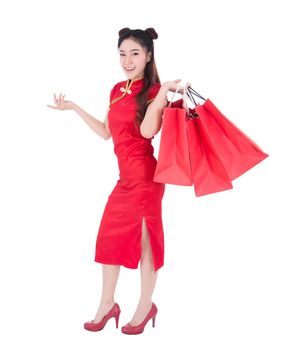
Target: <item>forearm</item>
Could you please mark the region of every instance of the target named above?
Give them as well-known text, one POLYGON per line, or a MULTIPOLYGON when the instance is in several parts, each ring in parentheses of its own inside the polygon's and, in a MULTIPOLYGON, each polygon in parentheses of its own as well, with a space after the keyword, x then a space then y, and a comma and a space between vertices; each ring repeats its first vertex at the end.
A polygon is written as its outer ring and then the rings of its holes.
POLYGON ((150 138, 154 136, 154 135, 158 133, 161 127, 162 123, 162 117, 163 111, 167 104, 167 92, 168 92, 165 88, 161 87, 157 95, 148 108, 146 112, 143 120, 140 127, 141 133, 143 137, 150 138))
POLYGON ((108 136, 106 128, 104 123, 92 116, 85 111, 79 106, 75 104, 74 105, 74 111, 80 115, 80 116, 88 125, 95 133, 104 139, 108 139, 108 136))

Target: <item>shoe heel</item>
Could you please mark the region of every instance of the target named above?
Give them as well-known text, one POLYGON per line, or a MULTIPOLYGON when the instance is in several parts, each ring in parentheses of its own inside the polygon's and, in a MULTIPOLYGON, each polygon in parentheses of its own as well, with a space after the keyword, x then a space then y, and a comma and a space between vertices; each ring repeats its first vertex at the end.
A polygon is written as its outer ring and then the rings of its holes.
POLYGON ((153 329, 155 327, 155 323, 156 315, 152 318, 152 323, 153 329))
POLYGON ((116 328, 118 328, 119 321, 120 311, 115 317, 116 324, 116 328))

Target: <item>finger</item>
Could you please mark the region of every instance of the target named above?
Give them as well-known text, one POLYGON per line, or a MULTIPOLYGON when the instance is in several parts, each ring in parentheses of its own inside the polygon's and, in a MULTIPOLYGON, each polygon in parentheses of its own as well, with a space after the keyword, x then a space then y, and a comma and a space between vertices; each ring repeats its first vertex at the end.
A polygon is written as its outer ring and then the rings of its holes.
POLYGON ((46 105, 49 107, 55 109, 56 107, 50 105, 46 105))
POLYGON ((177 83, 180 82, 181 80, 182 79, 177 79, 173 81, 177 83))

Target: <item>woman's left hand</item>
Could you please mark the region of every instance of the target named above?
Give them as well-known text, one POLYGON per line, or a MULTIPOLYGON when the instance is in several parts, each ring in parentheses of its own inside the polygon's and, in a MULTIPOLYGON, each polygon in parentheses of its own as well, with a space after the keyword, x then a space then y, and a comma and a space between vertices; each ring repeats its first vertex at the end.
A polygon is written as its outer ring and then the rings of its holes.
POLYGON ((163 89, 167 92, 169 91, 174 92, 179 88, 177 92, 183 94, 184 88, 184 87, 178 84, 181 80, 182 79, 175 79, 177 80, 169 81, 168 81, 162 84, 161 87, 163 89))

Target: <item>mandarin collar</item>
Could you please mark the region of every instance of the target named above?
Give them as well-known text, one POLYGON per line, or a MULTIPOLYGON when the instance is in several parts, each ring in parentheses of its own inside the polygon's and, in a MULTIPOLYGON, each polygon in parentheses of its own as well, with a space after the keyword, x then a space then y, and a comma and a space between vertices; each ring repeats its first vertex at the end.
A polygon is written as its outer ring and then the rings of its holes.
POLYGON ((140 86, 144 79, 144 76, 143 78, 135 79, 129 79, 124 82, 125 83, 125 87, 123 86, 120 87, 120 91, 124 93, 130 94, 132 93, 131 86, 140 86))
POLYGON ((129 79, 125 81, 122 82, 123 85, 121 86, 119 90, 123 93, 121 96, 115 98, 111 101, 109 105, 109 110, 111 105, 112 104, 123 98, 126 94, 129 94, 129 96, 132 92, 133 91, 129 88, 132 86, 137 87, 141 85, 143 83, 144 77, 143 78, 135 79, 129 79))

